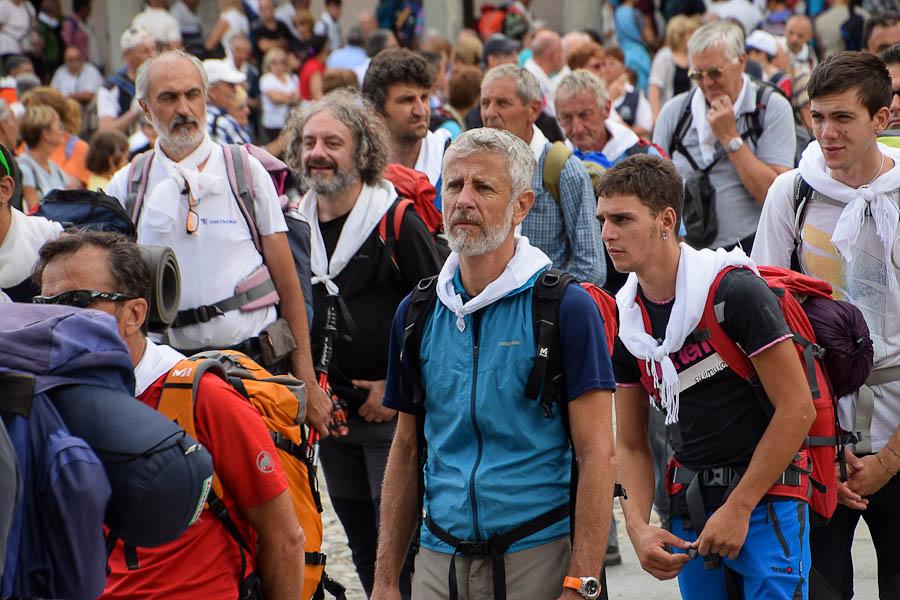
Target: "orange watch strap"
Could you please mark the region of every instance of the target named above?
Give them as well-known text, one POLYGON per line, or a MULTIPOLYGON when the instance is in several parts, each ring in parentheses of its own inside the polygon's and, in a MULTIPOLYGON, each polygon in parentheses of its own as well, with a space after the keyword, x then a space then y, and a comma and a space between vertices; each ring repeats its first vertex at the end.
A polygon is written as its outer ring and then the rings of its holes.
POLYGON ((582 586, 582 582, 580 578, 576 577, 566 576, 563 582, 563 587, 578 590, 580 591, 582 586))

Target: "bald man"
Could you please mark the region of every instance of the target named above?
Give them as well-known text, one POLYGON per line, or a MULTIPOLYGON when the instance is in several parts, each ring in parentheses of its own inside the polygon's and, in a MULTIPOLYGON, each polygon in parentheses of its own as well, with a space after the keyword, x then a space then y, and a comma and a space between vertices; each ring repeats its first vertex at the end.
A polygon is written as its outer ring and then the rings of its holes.
POLYGON ((562 41, 558 33, 550 30, 540 30, 534 36, 531 46, 533 55, 524 63, 524 68, 533 74, 538 80, 543 97, 542 102, 543 110, 555 119, 555 110, 552 99, 553 84, 551 78, 554 74, 561 70, 564 64, 564 57, 562 41))
POLYGON ((813 26, 811 21, 806 15, 794 15, 789 18, 785 27, 785 37, 788 43, 789 55, 794 78, 811 73, 819 61, 809 44, 813 36, 813 26))

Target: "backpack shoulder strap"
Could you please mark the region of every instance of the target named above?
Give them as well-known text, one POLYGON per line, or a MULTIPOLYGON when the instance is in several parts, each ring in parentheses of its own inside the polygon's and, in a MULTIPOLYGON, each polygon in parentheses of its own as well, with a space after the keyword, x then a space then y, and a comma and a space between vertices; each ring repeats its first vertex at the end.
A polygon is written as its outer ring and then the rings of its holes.
POLYGON ((262 255, 262 246, 257 224, 255 201, 255 194, 253 190, 249 159, 249 154, 245 146, 241 144, 222 144, 228 181, 241 213, 247 225, 257 251, 262 255))
POLYGON ((566 163, 573 152, 562 142, 554 142, 546 154, 542 171, 542 180, 544 185, 558 204, 560 201, 560 185, 561 175, 566 163))
POLYGON ((721 327, 725 317, 725 308, 724 303, 716 304, 715 299, 718 288, 725 275, 738 267, 728 267, 720 272, 711 285, 703 312, 695 334, 695 341, 707 341, 730 369, 734 371, 743 379, 752 383, 756 377, 756 372, 749 358, 721 327))
POLYGON ((802 230, 805 218, 805 214, 813 195, 813 190, 809 183, 798 173, 795 178, 794 187, 794 214, 793 227, 794 237, 790 268, 795 271, 803 273, 800 261, 800 251, 802 244, 802 230))
POLYGON ((404 216, 407 209, 414 204, 411 199, 397 198, 392 205, 385 213, 379 221, 376 230, 378 238, 386 248, 394 269, 399 273, 398 251, 398 242, 404 216), (393 225, 388 227, 389 220, 393 225))
POLYGON ((757 87, 755 102, 755 109, 750 115, 750 122, 751 126, 747 136, 755 144, 762 134, 763 130, 764 115, 766 110, 768 101, 775 90, 775 86, 763 81, 754 79, 753 82, 757 87))
POLYGON ((534 400, 540 399, 545 418, 553 418, 553 406, 561 396, 562 382, 561 345, 559 339, 559 307, 565 291, 569 284, 575 281, 571 274, 555 269, 550 269, 541 273, 534 284, 532 298, 532 309, 536 348, 535 360, 525 387, 525 397, 534 400))
POLYGON ((144 198, 149 177, 149 173, 155 153, 153 148, 135 156, 129 167, 127 181, 127 191, 125 208, 133 223, 137 226, 140 216, 144 198))
POLYGON ((697 93, 697 89, 693 88, 686 96, 681 108, 680 114, 674 130, 672 138, 669 145, 668 153, 669 157, 673 157, 675 152, 679 152, 684 155, 694 170, 702 170, 687 150, 683 143, 684 138, 689 130, 692 120, 691 104, 695 93, 697 93))

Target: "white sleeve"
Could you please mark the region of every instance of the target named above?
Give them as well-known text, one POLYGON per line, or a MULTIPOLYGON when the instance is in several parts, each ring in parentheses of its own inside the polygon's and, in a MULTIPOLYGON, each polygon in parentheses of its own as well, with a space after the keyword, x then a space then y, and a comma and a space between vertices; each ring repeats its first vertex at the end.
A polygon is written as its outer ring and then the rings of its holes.
POLYGON ((65 92, 63 89, 63 83, 62 79, 63 71, 67 68, 63 65, 58 67, 53 76, 50 83, 51 87, 65 94, 65 92))
POLYGON ((129 163, 117 171, 112 178, 105 190, 104 190, 106 194, 117 199, 124 208, 127 198, 127 181, 131 163, 129 163))
POLYGON ((799 172, 795 169, 778 175, 769 188, 763 207, 751 253, 751 257, 757 264, 790 267, 791 257, 794 247, 794 184, 799 172))
POLYGON ((641 93, 639 97, 634 126, 647 131, 653 131, 653 119, 652 108, 647 98, 641 93))
POLYGON ((314 24, 313 33, 318 36, 328 36, 328 26, 324 21, 320 20, 314 24))
POLYGON ((91 64, 89 63, 85 65, 85 71, 83 74, 83 80, 81 80, 77 90, 76 91, 80 92, 84 91, 95 92, 101 87, 104 81, 102 74, 91 64))
POLYGON ((271 177, 259 161, 251 155, 250 164, 251 175, 256 202, 256 211, 257 227, 260 235, 265 236, 287 231, 287 226, 281 208, 280 201, 276 193, 271 177))
POLYGON ((116 118, 120 116, 118 100, 118 88, 112 85, 112 88, 100 87, 97 93, 97 108, 98 118, 109 117, 116 118))
POLYGON ((271 73, 267 73, 260 78, 259 84, 259 88, 261 93, 266 93, 270 91, 278 91, 278 81, 276 77, 271 73))

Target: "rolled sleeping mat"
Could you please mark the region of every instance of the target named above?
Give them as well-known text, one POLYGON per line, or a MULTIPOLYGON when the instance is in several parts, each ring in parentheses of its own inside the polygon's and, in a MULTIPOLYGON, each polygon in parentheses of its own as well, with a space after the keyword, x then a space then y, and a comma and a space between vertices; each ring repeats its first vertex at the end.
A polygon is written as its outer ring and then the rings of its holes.
POLYGON ((177 314, 180 302, 180 271, 177 259, 173 250, 169 247, 148 245, 139 246, 144 260, 150 271, 152 287, 148 318, 150 331, 162 331, 168 328, 175 319, 177 314))
POLYGON ((212 483, 213 472, 211 455, 175 423, 135 398, 113 389, 87 385, 76 385, 57 389, 49 393, 51 400, 71 432, 87 442, 104 465, 113 492, 104 518, 113 535, 134 546, 153 547, 173 541, 199 518, 212 483))

